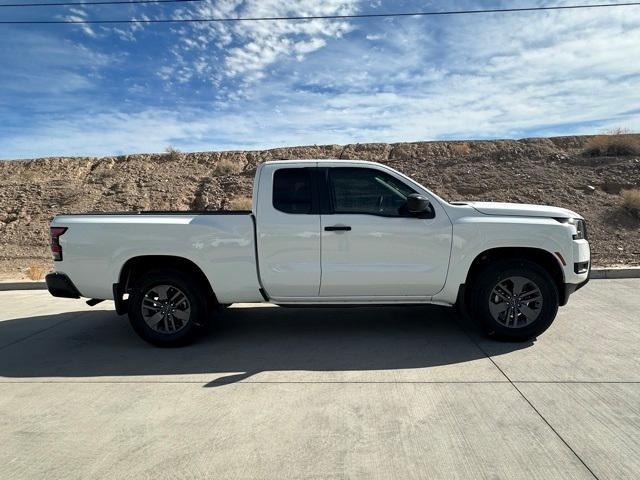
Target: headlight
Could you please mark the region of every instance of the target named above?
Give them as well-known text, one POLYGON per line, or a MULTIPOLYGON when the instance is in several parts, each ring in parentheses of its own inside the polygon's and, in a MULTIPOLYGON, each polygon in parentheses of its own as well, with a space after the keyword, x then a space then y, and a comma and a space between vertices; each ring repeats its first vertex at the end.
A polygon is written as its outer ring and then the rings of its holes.
POLYGON ((583 239, 587 239, 586 222, 582 219, 572 218, 568 222, 576 227, 576 234, 573 235, 573 239, 576 240, 583 239))
POLYGON ((583 239, 587 239, 587 231, 586 224, 585 220, 576 218, 553 218, 560 223, 574 225, 576 229, 576 234, 573 235, 573 239, 576 240, 583 239))

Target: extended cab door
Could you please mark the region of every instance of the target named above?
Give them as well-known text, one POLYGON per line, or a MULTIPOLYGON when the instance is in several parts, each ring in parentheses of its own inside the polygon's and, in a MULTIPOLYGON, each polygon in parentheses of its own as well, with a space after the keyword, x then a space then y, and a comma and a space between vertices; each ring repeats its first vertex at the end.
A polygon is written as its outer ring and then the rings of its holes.
POLYGON ((263 286, 270 297, 277 299, 303 297, 318 297, 320 284, 320 218, 317 207, 317 190, 314 180, 314 172, 317 162, 292 163, 276 163, 263 165, 257 178, 256 227, 259 271, 263 286))
POLYGON ((443 288, 447 275, 452 237, 452 224, 442 207, 426 192, 419 189, 391 171, 369 165, 364 167, 335 166, 320 168, 321 190, 328 193, 322 197, 321 215, 322 241, 322 264, 321 297, 431 297, 443 288), (431 201, 432 211, 423 218, 412 216, 403 208, 410 193, 419 193, 431 201))

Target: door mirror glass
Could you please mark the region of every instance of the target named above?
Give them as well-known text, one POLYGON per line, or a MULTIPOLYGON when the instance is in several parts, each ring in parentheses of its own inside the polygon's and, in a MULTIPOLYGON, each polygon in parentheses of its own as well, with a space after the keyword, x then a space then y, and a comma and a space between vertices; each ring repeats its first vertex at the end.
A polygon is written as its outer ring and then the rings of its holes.
POLYGON ((422 214, 430 211, 431 207, 430 202, 426 198, 421 195, 416 193, 411 193, 407 198, 406 204, 408 212, 412 214, 422 214))

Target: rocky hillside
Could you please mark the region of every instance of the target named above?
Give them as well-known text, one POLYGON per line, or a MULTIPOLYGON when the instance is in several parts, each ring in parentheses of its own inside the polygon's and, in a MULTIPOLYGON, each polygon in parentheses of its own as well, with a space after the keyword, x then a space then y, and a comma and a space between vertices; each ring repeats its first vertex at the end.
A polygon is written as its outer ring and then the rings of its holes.
POLYGON ((501 141, 472 141, 308 146, 244 152, 220 152, 145 154, 98 158, 50 158, 0 162, 1 185, 0 190, 0 274, 4 278, 21 278, 29 265, 48 264, 48 222, 56 213, 94 211, 218 209, 231 208, 240 198, 250 196, 255 168, 261 162, 273 159, 321 158, 362 159, 385 163, 415 178, 447 200, 482 200, 549 204, 566 207, 582 213, 587 218, 595 265, 640 264, 640 235, 638 219, 622 207, 621 189, 640 188, 640 159, 636 156, 608 157, 587 157, 582 154, 590 137, 559 137, 501 141))

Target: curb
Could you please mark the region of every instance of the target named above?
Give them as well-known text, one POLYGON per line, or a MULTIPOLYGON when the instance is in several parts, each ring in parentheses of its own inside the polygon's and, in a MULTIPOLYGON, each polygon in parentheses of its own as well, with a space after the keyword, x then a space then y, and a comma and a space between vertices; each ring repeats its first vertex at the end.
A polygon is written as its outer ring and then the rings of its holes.
POLYGON ((636 278, 640 278, 640 267, 627 267, 625 268, 597 268, 592 269, 590 275, 590 279, 615 279, 636 278))
POLYGON ((47 288, 45 282, 23 281, 25 282, 0 282, 0 291, 25 290, 46 290, 47 288))
MULTIPOLYGON (((617 279, 640 278, 640 267, 628 267, 624 268, 595 268, 591 270, 589 279, 617 279)), ((21 282, 0 282, 0 291, 33 290, 46 290, 47 288, 45 282, 39 282, 27 281, 21 282)))

